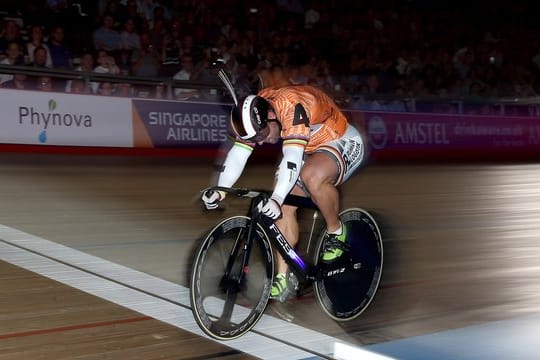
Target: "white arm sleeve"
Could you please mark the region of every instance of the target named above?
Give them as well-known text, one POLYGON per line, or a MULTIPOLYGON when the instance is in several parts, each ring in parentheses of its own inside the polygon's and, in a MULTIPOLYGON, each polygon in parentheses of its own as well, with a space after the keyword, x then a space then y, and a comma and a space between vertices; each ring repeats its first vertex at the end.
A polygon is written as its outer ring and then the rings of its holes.
POLYGON ((218 180, 218 186, 229 187, 233 186, 236 182, 240 176, 253 150, 253 148, 239 142, 235 142, 234 144, 227 154, 220 173, 218 180))
POLYGON ((297 146, 290 146, 284 145, 283 150, 283 157, 278 168, 278 175, 272 196, 272 198, 279 202, 281 206, 285 198, 294 186, 299 176, 303 161, 304 148, 297 146))

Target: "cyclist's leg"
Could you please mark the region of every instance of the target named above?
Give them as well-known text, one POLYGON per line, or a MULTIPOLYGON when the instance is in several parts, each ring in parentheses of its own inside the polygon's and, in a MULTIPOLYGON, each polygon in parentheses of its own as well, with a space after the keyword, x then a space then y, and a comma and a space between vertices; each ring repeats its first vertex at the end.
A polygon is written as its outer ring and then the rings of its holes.
MULTIPOLYGON (((282 217, 275 221, 276 225, 293 248, 297 245, 299 238, 299 227, 297 219, 297 207, 289 205, 284 205, 282 208, 282 217)), ((288 288, 287 277, 288 265, 280 254, 276 252, 276 277, 275 275, 271 291, 271 298, 280 300, 282 303, 286 300, 290 293, 288 288)), ((302 190, 296 185, 291 192, 292 194, 299 195, 303 195, 302 190)))
MULTIPOLYGON (((282 205, 282 217, 275 222, 277 226, 293 249, 297 245, 299 236, 299 227, 297 219, 297 208, 289 205, 282 205)), ((283 274, 287 272, 287 265, 284 259, 278 254, 277 259, 277 268, 276 266, 277 273, 281 273, 283 274)), ((290 192, 297 195, 299 194, 295 192, 296 187, 290 192)))
POLYGON ((300 175, 303 182, 309 191, 312 198, 319 208, 320 211, 325 220, 328 231, 331 232, 340 228, 340 224, 338 215, 339 209, 339 193, 335 185, 336 180, 338 177, 340 169, 332 157, 328 155, 328 151, 321 151, 309 155, 306 159, 300 175))
POLYGON ((335 232, 341 226, 338 215, 340 207, 339 200, 339 193, 337 187, 346 181, 360 166, 364 157, 364 142, 362 137, 358 130, 353 126, 349 124, 346 132, 341 138, 321 145, 316 151, 307 158, 304 165, 300 176, 310 193, 312 198, 319 208, 327 224, 327 229, 329 233, 335 232))
POLYGON ((347 230, 340 221, 338 213, 340 208, 339 194, 337 186, 346 181, 361 164, 363 157, 363 140, 357 129, 349 125, 347 131, 341 138, 322 145, 306 160, 303 168, 302 179, 311 193, 311 197, 318 206, 326 222, 329 246, 322 259, 326 262, 332 262, 342 255, 343 251, 340 243, 345 243, 347 238, 347 230))

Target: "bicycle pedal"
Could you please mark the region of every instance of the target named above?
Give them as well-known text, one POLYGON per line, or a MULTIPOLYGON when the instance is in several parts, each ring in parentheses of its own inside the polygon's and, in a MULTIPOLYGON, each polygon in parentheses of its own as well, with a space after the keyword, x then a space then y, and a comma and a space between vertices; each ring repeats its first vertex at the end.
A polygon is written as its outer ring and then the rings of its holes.
POLYGON ((270 296, 271 301, 272 300, 275 300, 280 303, 284 303, 292 296, 292 292, 290 289, 286 289, 278 296, 270 296))
POLYGON ((299 286, 299 281, 295 274, 291 272, 289 272, 287 276, 287 283, 288 289, 291 289, 295 291, 293 292, 298 292, 300 285, 299 286))
POLYGON ((342 250, 345 251, 349 251, 351 247, 349 244, 340 241, 335 239, 330 239, 329 241, 328 239, 324 246, 324 251, 330 251, 336 249, 342 250))

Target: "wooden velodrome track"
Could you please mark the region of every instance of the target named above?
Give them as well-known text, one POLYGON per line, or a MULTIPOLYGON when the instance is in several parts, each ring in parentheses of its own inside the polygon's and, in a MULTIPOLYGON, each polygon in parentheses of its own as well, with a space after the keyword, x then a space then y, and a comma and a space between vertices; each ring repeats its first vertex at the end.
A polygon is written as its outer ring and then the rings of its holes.
MULTIPOLYGON (((297 358, 317 358, 317 349, 330 347, 323 342, 335 339, 360 347, 540 312, 540 244, 540 164, 374 165, 366 167, 343 188, 344 206, 360 206, 374 211, 384 222, 385 267, 380 291, 368 310, 354 322, 338 324, 326 317, 309 294, 285 305, 291 323, 277 318, 272 307, 267 311, 268 317, 253 335, 224 344, 202 337, 189 315, 185 292, 191 250, 197 238, 217 220, 243 208, 241 200, 230 200, 227 211, 204 213, 195 201, 201 188, 209 184, 213 168, 211 160, 188 161, 170 158, 20 154, 0 154, 0 359, 236 359, 265 358, 288 359, 287 351, 299 351, 297 358), (318 342, 313 352, 299 339, 305 331, 318 342), (281 332, 283 343, 264 336, 281 332)), ((263 187, 271 184, 274 169, 272 165, 252 164, 239 184, 263 187)))

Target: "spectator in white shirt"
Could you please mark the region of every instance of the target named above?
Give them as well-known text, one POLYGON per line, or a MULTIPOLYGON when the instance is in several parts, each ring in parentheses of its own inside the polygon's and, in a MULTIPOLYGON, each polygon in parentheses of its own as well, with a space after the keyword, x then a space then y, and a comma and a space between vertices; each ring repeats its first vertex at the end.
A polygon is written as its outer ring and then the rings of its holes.
MULTIPOLYGON (((19 44, 16 42, 9 42, 7 48, 7 55, 0 63, 0 64, 5 65, 24 65, 24 61, 19 44)), ((13 75, 9 74, 0 74, 0 84, 4 83, 13 79, 13 75)))

